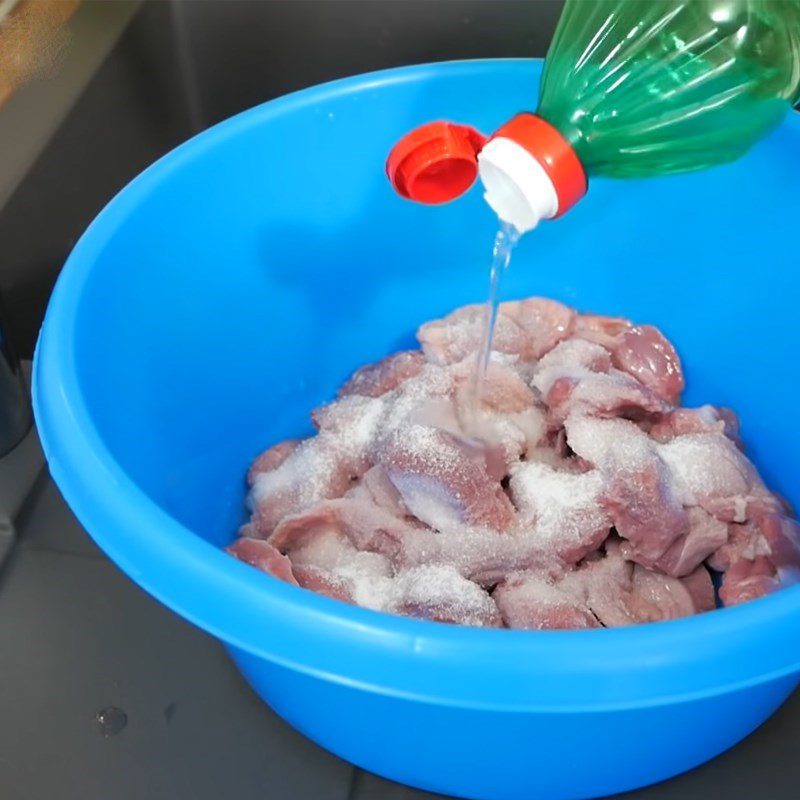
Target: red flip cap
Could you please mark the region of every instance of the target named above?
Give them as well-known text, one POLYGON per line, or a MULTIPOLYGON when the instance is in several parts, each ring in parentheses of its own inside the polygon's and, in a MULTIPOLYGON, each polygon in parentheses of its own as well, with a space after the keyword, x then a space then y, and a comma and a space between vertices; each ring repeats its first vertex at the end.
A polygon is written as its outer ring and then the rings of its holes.
POLYGON ((415 129, 401 139, 391 151, 386 164, 387 175, 393 187, 402 197, 426 204, 442 204, 457 198, 469 189, 474 182, 478 172, 477 156, 487 139, 474 128, 442 121, 427 124, 415 129))
POLYGON ((571 145, 556 128, 538 115, 528 112, 519 114, 506 123, 493 134, 491 138, 504 137, 512 140, 529 152, 541 165, 553 183, 558 200, 558 210, 555 217, 560 216, 581 199, 587 190, 587 179, 582 165, 571 145))

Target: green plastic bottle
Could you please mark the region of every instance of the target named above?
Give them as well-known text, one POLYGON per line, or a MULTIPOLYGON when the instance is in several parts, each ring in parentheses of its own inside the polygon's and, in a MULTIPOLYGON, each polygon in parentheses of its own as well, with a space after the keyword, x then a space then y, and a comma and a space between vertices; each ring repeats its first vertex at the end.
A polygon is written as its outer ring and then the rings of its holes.
POLYGON ((569 141, 588 174, 622 177, 644 177, 699 169, 734 160, 779 123, 800 94, 800 0, 567 0, 548 54, 542 79, 538 114, 557 128, 569 141))
POLYGON ((445 202, 465 192, 478 172, 484 185, 485 197, 501 219, 525 233, 541 220, 560 216, 585 193, 590 177, 640 178, 696 170, 735 160, 778 124, 800 96, 800 0, 567 0, 545 62, 537 112, 518 114, 487 139, 471 129, 449 123, 435 123, 413 132, 396 146, 387 165, 390 179, 400 194, 422 202, 445 202))

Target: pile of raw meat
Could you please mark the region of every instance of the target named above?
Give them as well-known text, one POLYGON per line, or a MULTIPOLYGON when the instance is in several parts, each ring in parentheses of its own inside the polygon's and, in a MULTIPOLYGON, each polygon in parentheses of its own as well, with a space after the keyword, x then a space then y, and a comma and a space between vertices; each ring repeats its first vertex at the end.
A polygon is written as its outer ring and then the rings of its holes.
POLYGON ((800 529, 785 501, 768 490, 743 452, 734 413, 717 407, 680 408, 684 380, 676 351, 656 328, 614 318, 579 314, 557 302, 537 298, 501 304, 491 360, 477 404, 474 377, 486 309, 471 305, 419 328, 420 351, 401 352, 358 370, 342 388, 337 400, 312 412, 316 436, 277 444, 259 457, 249 470, 251 520, 228 549, 234 556, 278 578, 328 596, 376 610, 463 625, 539 629, 592 628, 671 619, 714 609, 716 600, 709 569, 721 574, 719 601, 727 606, 768 594, 800 578, 800 529))

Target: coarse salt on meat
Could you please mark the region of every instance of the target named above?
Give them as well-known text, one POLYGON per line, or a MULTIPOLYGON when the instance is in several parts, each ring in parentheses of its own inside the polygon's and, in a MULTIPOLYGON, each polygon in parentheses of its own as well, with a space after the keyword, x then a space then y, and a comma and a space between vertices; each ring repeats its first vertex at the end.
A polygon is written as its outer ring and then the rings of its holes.
POLYGON ((598 546, 606 539, 612 525, 610 514, 599 504, 606 479, 598 469, 583 473, 563 472, 542 463, 528 462, 518 467, 511 476, 510 491, 516 507, 533 529, 533 534, 544 549, 550 548, 562 558, 573 563, 598 546))

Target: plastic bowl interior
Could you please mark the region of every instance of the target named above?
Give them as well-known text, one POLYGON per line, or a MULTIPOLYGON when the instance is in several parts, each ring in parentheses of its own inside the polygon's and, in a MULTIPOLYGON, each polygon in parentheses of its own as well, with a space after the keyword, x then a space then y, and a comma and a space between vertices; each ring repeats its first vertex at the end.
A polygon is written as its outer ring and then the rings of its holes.
MULTIPOLYGON (((490 131, 515 112, 534 105, 540 65, 533 61, 485 61, 415 67, 359 77, 311 89, 255 108, 191 140, 143 173, 102 212, 77 245, 58 282, 40 339, 35 368, 35 413, 53 477, 87 530, 128 575, 172 609, 222 639, 255 688, 279 713, 316 741, 367 769, 432 790, 478 798, 572 798, 605 795, 667 777, 702 762, 741 739, 773 712, 800 680, 800 586, 750 604, 672 623, 587 632, 481 631, 386 616, 331 601, 270 579, 220 552, 243 519, 244 473, 250 459, 270 442, 309 431, 308 414, 357 366, 409 345, 419 322, 485 297, 488 259, 496 221, 475 189, 461 201, 433 209, 400 200, 383 175, 386 154, 401 135, 429 119, 447 118, 490 131), (622 741, 626 757, 609 754, 622 741)), ((543 225, 521 243, 504 286, 506 298, 543 294, 583 308, 660 325, 683 354, 688 382, 687 402, 727 404, 741 413, 750 454, 774 489, 799 500, 800 428, 794 423, 798 392, 796 303, 800 288, 795 241, 800 208, 800 121, 794 117, 739 162, 701 174, 642 182, 594 182, 587 197, 563 219, 543 225)))

